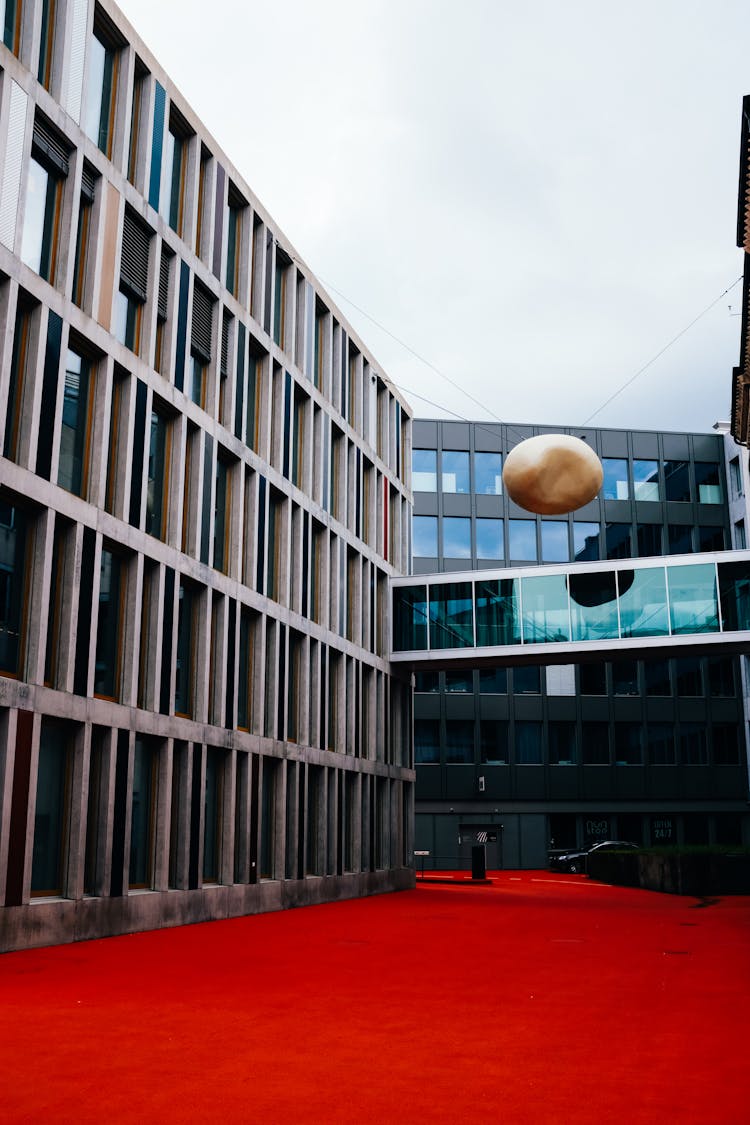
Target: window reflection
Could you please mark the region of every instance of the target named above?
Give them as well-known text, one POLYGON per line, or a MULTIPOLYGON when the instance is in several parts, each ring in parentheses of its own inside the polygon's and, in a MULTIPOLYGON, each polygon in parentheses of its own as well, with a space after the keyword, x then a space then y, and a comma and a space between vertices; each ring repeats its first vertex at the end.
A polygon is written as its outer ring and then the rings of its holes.
POLYGON ((625 500, 629 499, 627 460, 616 458, 603 458, 602 462, 604 473, 602 495, 604 499, 617 500, 625 500))
POLYGON ((636 570, 622 570, 617 572, 620 611, 621 637, 661 636, 668 635, 668 628, 665 573, 663 568, 649 568, 636 570))
POLYGON ((545 643, 566 641, 570 639, 570 627, 566 575, 546 575, 521 579, 523 614, 523 638, 525 643, 545 643))
POLYGON ((443 554, 444 558, 471 559, 471 522, 469 518, 457 517, 443 517, 443 554))
POLYGON ((723 499, 719 463, 695 462, 695 469, 696 483, 699 503, 721 504, 723 499))
POLYGON ((656 501, 660 500, 658 469, 658 462, 653 460, 633 460, 634 499, 644 501, 656 501))
POLYGON ((563 561, 568 561, 569 557, 568 540, 568 522, 543 520, 541 524, 541 545, 542 561, 554 562, 563 561))
POLYGON ((472 646, 474 642, 473 619, 472 586, 470 582, 436 584, 430 587, 429 598, 430 647, 437 649, 472 646))
POLYGON ((435 450, 414 449, 412 456, 412 491, 437 492, 437 454, 435 450))
POLYGON ((485 452, 474 453, 475 493, 488 495, 500 495, 502 491, 502 457, 501 453, 485 452))
POLYGON ((520 599, 518 579, 501 579, 501 580, 477 582, 475 590, 477 643, 479 647, 520 643, 520 599))
POLYGON ((418 557, 428 557, 436 558, 438 554, 437 543, 438 533, 438 524, 437 517, 429 516, 414 516, 412 521, 413 543, 413 556, 418 557))
POLYGON ((442 490, 446 493, 453 493, 468 494, 470 490, 469 467, 469 452, 444 450, 441 457, 442 490))
POLYGON ((520 519, 510 519, 509 524, 509 555, 511 560, 522 561, 537 561, 536 528, 536 522, 532 520, 520 519))
POLYGON ((599 541, 600 526, 598 522, 573 522, 574 552, 574 561, 595 561, 600 558, 599 541))
POLYGON ((715 568, 713 564, 668 566, 667 571, 669 584, 670 612, 672 632, 677 634, 709 632, 718 630, 718 610, 715 568))
POLYGON ((478 559, 502 560, 504 556, 503 545, 503 521, 499 519, 487 518, 478 518, 475 525, 476 529, 476 554, 478 559))
POLYGON ((617 593, 614 572, 607 573, 570 574, 568 578, 571 600, 572 639, 578 641, 618 638, 618 618, 617 593))
POLYGON ((665 460, 664 465, 665 499, 669 501, 680 502, 689 502, 692 498, 690 484, 689 461, 665 460))

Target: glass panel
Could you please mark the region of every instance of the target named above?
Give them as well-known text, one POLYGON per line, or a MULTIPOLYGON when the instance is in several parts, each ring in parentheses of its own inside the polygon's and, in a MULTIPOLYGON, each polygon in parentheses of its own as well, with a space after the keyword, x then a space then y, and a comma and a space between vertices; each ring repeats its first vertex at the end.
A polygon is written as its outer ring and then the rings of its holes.
POLYGON ((203 882, 215 882, 219 881, 220 867, 221 843, 220 839, 221 821, 220 808, 222 779, 221 775, 222 753, 216 749, 208 748, 206 756, 206 767, 204 813, 203 882))
POLYGON ((625 500, 629 499, 627 459, 602 458, 602 462, 604 473, 602 495, 604 499, 625 500))
POLYGON ((720 562, 718 568, 722 621, 724 631, 750 630, 750 561, 728 563, 720 562))
POLYGON ((575 724, 570 721, 550 721, 548 728, 548 745, 549 761, 551 765, 575 765, 577 760, 577 753, 575 733, 575 724))
POLYGON ((541 694, 541 669, 537 666, 520 666, 513 669, 513 690, 514 694, 541 694))
POLYGON ((711 563, 697 565, 674 565, 667 568, 669 587, 671 624, 673 633, 678 634, 710 632, 719 631, 715 567, 711 563))
POLYGON ((104 44, 94 35, 88 43, 88 79, 86 85, 87 94, 81 123, 84 130, 91 140, 98 144, 100 124, 102 115, 103 90, 107 51, 104 44))
POLYGON ((584 765, 608 765, 610 761, 609 744, 609 727, 606 722, 590 721, 583 721, 582 726, 582 756, 584 765))
POLYGON ((438 720, 427 720, 422 719, 414 721, 415 764, 431 764, 440 762, 440 751, 439 724, 438 720))
POLYGON ((663 464, 664 470, 665 496, 666 501, 689 502, 692 498, 690 486, 689 461, 666 460, 663 464))
POLYGON ((644 662, 644 682, 646 695, 660 697, 670 696, 671 692, 670 671, 670 662, 666 660, 649 660, 644 662))
POLYGON ((701 697, 703 693, 703 682, 701 662, 698 657, 681 657, 674 660, 676 693, 678 697, 701 697))
POLYGON ((90 383, 91 366, 89 361, 71 349, 67 351, 58 474, 58 485, 78 495, 83 495, 85 480, 87 474, 90 383))
POLYGON ((568 538, 568 523, 561 521, 547 521, 543 520, 541 524, 541 549, 542 561, 549 562, 568 561, 569 557, 568 538))
POLYGON ((480 720, 480 755, 482 764, 508 764, 508 720, 480 720))
POLYGON ((739 765, 740 761, 739 730, 738 724, 732 723, 717 723, 712 726, 713 757, 715 765, 739 765))
POLYGON ((431 585, 429 592, 430 648, 439 649, 474 646, 473 621, 472 585, 468 582, 431 585))
POLYGON ((69 753, 65 733, 62 729, 43 722, 41 730, 34 821, 34 832, 31 889, 32 895, 60 895, 63 889, 63 864, 65 848, 66 818, 66 797, 69 753))
POLYGON ((685 525, 668 525, 668 554, 672 555, 687 554, 692 553, 692 527, 685 525))
POLYGON ((620 696, 634 696, 639 694, 638 675, 638 666, 636 660, 620 660, 612 662, 612 672, 613 694, 620 696))
POLYGON ((622 523, 607 523, 605 530, 605 547, 607 559, 629 558, 633 556, 631 541, 631 525, 622 523))
POLYGON ((663 567, 634 570, 622 570, 617 572, 619 595, 621 637, 663 636, 669 633, 667 608, 665 575, 663 567))
POLYGON ((642 763, 642 729, 640 723, 624 722, 615 722, 615 760, 617 765, 636 765, 642 763))
POLYGON ((578 641, 618 638, 617 592, 614 572, 602 572, 585 574, 568 574, 572 631, 572 639, 578 641))
POLYGON ((451 693, 473 693, 473 673, 471 670, 467 671, 449 671, 445 673, 445 691, 451 693))
POLYGON ((155 757, 153 748, 141 739, 136 739, 134 759, 129 870, 129 886, 134 887, 148 887, 151 881, 151 864, 155 757))
POLYGON ((475 492, 479 494, 500 495, 502 491, 502 457, 501 453, 483 452, 476 452, 474 456, 475 484, 475 492))
POLYGON ((633 460, 634 497, 636 500, 649 501, 658 501, 660 498, 658 472, 658 462, 650 460, 633 460))
POLYGON ((709 690, 710 695, 715 698, 732 698, 736 695, 735 676, 735 659, 731 657, 724 657, 720 656, 709 659, 708 664, 709 690))
POLYGON ((481 669, 479 673, 479 692, 482 694, 507 694, 507 670, 503 668, 497 668, 493 669, 481 669))
POLYGON ((475 588, 477 647, 520 644, 520 593, 517 579, 503 579, 491 581, 478 581, 475 588))
POLYGON ((181 583, 179 589, 175 690, 175 713, 190 716, 192 708, 192 659, 193 637, 193 593, 191 588, 181 583))
POLYGON ((394 634, 394 650, 399 651, 427 650, 427 586, 393 587, 394 634))
POLYGON ((537 561, 536 528, 536 521, 522 519, 518 520, 512 519, 508 521, 509 527, 509 556, 512 560, 523 561, 537 561))
POLYGON ((542 722, 518 720, 515 723, 515 760, 517 765, 542 764, 542 722))
POLYGON ((446 763, 472 763, 474 759, 474 725, 473 720, 447 720, 446 725, 446 763))
POLYGON ((672 765, 676 763, 674 725, 666 723, 649 723, 647 729, 647 761, 653 765, 672 765))
POLYGON ((437 492, 437 454, 435 450, 414 449, 412 456, 412 491, 437 492))
POLYGON ((49 193, 55 182, 49 172, 32 156, 29 163, 21 256, 23 262, 43 277, 48 279, 51 235, 49 210, 54 217, 54 189, 50 206, 49 193))
POLYGON ((681 722, 679 735, 680 759, 683 765, 708 765, 708 759, 706 729, 704 724, 695 722, 681 722))
POLYGON ((657 557, 662 555, 662 529, 660 524, 637 524, 637 533, 638 557, 657 557))
POLYGON ((422 671, 415 674, 415 692, 424 693, 437 693, 439 690, 439 676, 438 672, 422 671))
POLYGON ((101 555, 100 577, 94 690, 95 694, 113 698, 117 695, 119 664, 119 638, 121 613, 120 598, 121 560, 109 550, 103 549, 101 555))
POLYGON ((698 552, 708 552, 723 551, 725 548, 725 542, 724 529, 721 527, 710 527, 700 526, 697 528, 698 536, 698 552))
POLYGON ((469 469, 469 452, 453 451, 442 451, 441 459, 442 489, 444 493, 455 493, 468 494, 470 490, 469 469))
POLYGON ((471 560, 471 519, 462 517, 443 517, 443 554, 444 558, 466 559, 471 560))
POLYGON ((574 550, 574 561, 595 561, 600 558, 599 539, 600 527, 599 523, 591 522, 573 522, 574 550))
POLYGON ((156 412, 152 410, 149 440, 146 516, 145 532, 158 537, 164 537, 164 496, 167 479, 167 421, 156 412))
POLYGON ((603 696, 607 694, 606 679, 606 667, 604 663, 594 664, 585 663, 579 666, 579 687, 582 695, 603 696))
POLYGON ((503 523, 502 519, 486 518, 477 518, 476 523, 476 554, 478 559, 502 560, 504 556, 503 539, 503 523))
POLYGON ((437 558, 438 554, 437 540, 438 536, 438 521, 436 516, 414 516, 412 521, 413 543, 413 557, 428 557, 437 558))
POLYGON ((20 509, 0 499, 0 670, 11 675, 16 675, 21 671, 23 610, 25 603, 25 572, 24 568, 26 541, 26 518, 20 509))
POLYGON ((570 628, 567 583, 565 575, 550 575, 521 579, 522 589, 523 621, 523 638, 525 643, 544 643, 570 641, 570 628))
POLYGON ((716 504, 721 504, 723 500, 723 494, 721 485, 720 468, 718 463, 695 462, 695 469, 696 483, 699 503, 716 504))

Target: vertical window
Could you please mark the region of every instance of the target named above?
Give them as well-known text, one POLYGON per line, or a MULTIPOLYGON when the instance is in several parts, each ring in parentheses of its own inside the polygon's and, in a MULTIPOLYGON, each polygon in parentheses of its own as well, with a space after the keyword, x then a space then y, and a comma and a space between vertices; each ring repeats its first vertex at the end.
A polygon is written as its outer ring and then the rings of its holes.
POLYGON ((85 356, 70 346, 67 351, 58 473, 58 485, 77 495, 85 496, 88 489, 89 468, 94 390, 94 375, 92 362, 85 356))
POLYGON ((741 466, 739 456, 732 459, 729 464, 729 472, 731 489, 733 498, 740 498, 743 494, 743 488, 741 466))
POLYGON ((445 759, 447 763, 458 764, 462 763, 466 764, 474 762, 474 725, 473 720, 446 720, 446 744, 445 759))
POLYGON ((690 484, 689 461, 666 460, 664 466, 665 500, 676 502, 689 502, 692 498, 690 484))
POLYGON ((114 700, 119 694, 119 683, 123 584, 122 559, 104 547, 101 554, 100 581, 98 609, 94 693, 114 700))
POLYGON ((568 561, 569 556, 568 539, 568 522, 541 520, 541 545, 542 561, 552 562, 561 561, 568 561))
POLYGON ((114 334, 118 341, 135 353, 139 353, 142 310, 147 297, 149 258, 150 244, 153 232, 141 223, 130 210, 126 207, 123 223, 120 284, 115 305, 114 334))
POLYGON ((462 517, 444 517, 442 522, 443 528, 443 554, 444 558, 471 559, 471 519, 462 517))
POLYGON ((257 625, 257 615, 243 606, 241 611, 240 622, 239 653, 239 674, 237 700, 237 724, 240 729, 249 731, 253 729, 253 689, 255 642, 255 632, 257 625))
POLYGON ((602 462, 604 473, 602 495, 604 499, 615 500, 629 500, 628 468, 627 460, 618 458, 603 458, 602 462))
POLYGON ((536 528, 536 522, 532 520, 520 519, 512 519, 508 521, 509 539, 509 556, 511 560, 520 561, 537 561, 536 528))
POLYGON ((433 516, 414 516, 412 522, 413 546, 413 557, 426 557, 437 558, 438 553, 437 542, 438 519, 433 516))
POLYGON ((60 229, 62 210, 63 183, 69 169, 69 147, 57 133, 42 119, 37 117, 34 126, 28 175, 21 256, 23 262, 45 279, 54 285, 60 241, 60 229))
POLYGON ((697 526, 698 544, 698 548, 699 552, 708 552, 723 551, 725 548, 725 541, 724 528, 717 526, 697 526))
POLYGON ((620 696, 625 695, 634 696, 639 694, 638 677, 638 665, 636 660, 619 660, 612 663, 612 674, 613 694, 620 696))
MULTIPOLYGON (((37 76, 38 80, 46 89, 50 90, 55 40, 57 0, 43 0, 42 7, 39 58, 37 76)), ((6 0, 6 17, 9 4, 6 0)))
POLYGON ((517 720, 515 724, 515 759, 517 765, 542 765, 542 726, 541 722, 530 720, 517 720))
POLYGON ((747 545, 746 529, 744 520, 738 520, 734 526, 734 536, 735 548, 741 550, 746 549, 747 545))
POLYGON ((68 824, 68 798, 70 763, 70 749, 67 734, 64 727, 43 721, 41 728, 35 806, 31 893, 35 896, 58 896, 63 893, 68 824))
POLYGON ((651 460, 633 460, 634 499, 644 501, 660 501, 659 477, 658 472, 658 462, 651 460))
POLYGON ((3 16, 3 41, 6 47, 18 56, 20 51, 22 24, 22 0, 5 0, 3 16))
POLYGON ((497 495, 502 494, 502 454, 492 452, 475 452, 474 457, 475 489, 476 494, 497 495))
POLYGON ((607 523, 605 530, 605 546, 607 559, 629 558, 633 557, 631 538, 631 525, 622 523, 607 523))
POLYGON ((668 535, 668 554, 674 555, 691 553, 693 549, 692 540, 692 529, 690 525, 673 525, 669 524, 667 529, 668 535))
POLYGON ((723 500, 719 463, 695 462, 695 468, 696 482, 699 504, 721 504, 723 500))
POLYGON ((229 564, 229 548, 231 497, 231 468, 228 462, 218 456, 216 467, 215 494, 214 542, 213 565, 215 569, 227 573, 229 564))
POLYGON ((167 340, 166 327, 169 311, 169 295, 171 266, 174 257, 164 242, 161 249, 159 273, 156 330, 155 337, 154 366, 155 370, 163 374, 168 366, 168 357, 165 353, 167 340))
POLYGON ((14 676, 20 675, 23 655, 22 632, 24 609, 26 602, 26 579, 25 564, 27 533, 27 521, 23 511, 0 496, 0 674, 14 676))
POLYGON ((513 669, 513 692, 518 695, 521 694, 541 694, 541 669, 537 666, 520 666, 513 669))
POLYGON ((597 721, 582 721, 582 736, 581 740, 583 765, 610 765, 609 732, 608 723, 597 721))
POLYGON ((160 212, 173 230, 182 236, 184 211, 186 174, 189 137, 189 129, 174 107, 171 108, 164 153, 164 170, 166 189, 161 196, 160 212))
POLYGON ((148 741, 136 737, 133 771, 129 868, 129 887, 134 888, 146 888, 152 885, 153 850, 155 818, 157 752, 148 741))
POLYGON ((502 560, 504 556, 503 531, 503 520, 493 518, 479 518, 475 520, 476 542, 476 555, 478 559, 502 560))
POLYGON ((194 287, 191 335, 191 376, 189 392, 191 400, 203 408, 206 404, 207 386, 207 370, 211 361, 214 301, 209 292, 196 282, 194 287))
POLYGON ((414 449, 412 455, 412 483, 413 491, 437 492, 437 452, 433 450, 414 449))
POLYGON ((274 279, 274 297, 273 336, 274 342, 280 347, 284 348, 285 324, 285 317, 288 271, 291 264, 290 260, 277 244, 274 279))
POLYGON ((575 729, 575 724, 570 721, 550 721, 548 729, 548 743, 549 761, 551 765, 576 765, 577 757, 575 729))
POLYGON ((208 218, 208 197, 207 184, 211 155, 207 149, 201 145, 199 169, 197 209, 196 254, 200 257, 203 253, 204 236, 209 227, 208 218))
POLYGON ((600 524, 593 522, 574 521, 573 525, 574 555, 574 561, 593 561, 600 559, 599 540, 600 524))
POLYGON ((139 160, 139 146, 142 128, 145 90, 148 73, 140 59, 136 56, 135 64, 131 110, 131 117, 128 162, 128 180, 135 185, 138 170, 139 160))
POLYGON ((23 408, 29 353, 32 316, 32 307, 24 293, 19 291, 15 322, 4 439, 3 454, 8 459, 17 460, 19 455, 19 440, 23 415, 23 408))
POLYGON ((662 529, 661 524, 637 524, 637 532, 638 558, 661 556, 662 552, 662 529))
POLYGON ((440 762, 440 751, 439 722, 435 720, 426 720, 422 719, 414 721, 415 764, 432 764, 440 762))
POLYGON ((175 713, 189 717, 192 713, 193 699, 192 669, 195 595, 193 589, 187 584, 180 582, 179 597, 175 688, 175 713))
POLYGON ((221 854, 221 831, 222 827, 221 808, 223 789, 223 753, 218 749, 209 747, 206 756, 206 767, 204 800, 203 883, 218 883, 220 878, 221 854))
POLYGON ((648 660, 643 663, 645 692, 649 696, 665 697, 671 695, 670 662, 666 660, 648 660))
POLYGON ((441 455, 442 491, 446 493, 468 494, 470 490, 469 463, 469 452, 444 450, 441 455))
POLYGON ((231 183, 228 190, 228 198, 226 212, 227 246, 225 282, 227 288, 234 296, 238 296, 241 258, 242 218, 246 203, 231 183))
POLYGON ((161 539, 166 539, 167 509, 165 501, 169 493, 170 451, 170 428, 167 419, 156 410, 152 410, 149 435, 148 466, 145 531, 161 539))
POLYGON ((653 765, 675 765, 675 733, 673 724, 649 722, 646 729, 647 749, 647 761, 653 765))
POLYGON ((79 210, 75 246, 75 256, 72 297, 73 301, 80 307, 84 307, 84 299, 88 261, 91 220, 95 195, 95 188, 96 172, 86 161, 83 167, 79 210))
POLYGON ((86 88, 86 98, 82 114, 82 126, 89 137, 107 157, 111 157, 114 128, 119 61, 119 48, 102 26, 100 20, 88 45, 88 70, 86 88))

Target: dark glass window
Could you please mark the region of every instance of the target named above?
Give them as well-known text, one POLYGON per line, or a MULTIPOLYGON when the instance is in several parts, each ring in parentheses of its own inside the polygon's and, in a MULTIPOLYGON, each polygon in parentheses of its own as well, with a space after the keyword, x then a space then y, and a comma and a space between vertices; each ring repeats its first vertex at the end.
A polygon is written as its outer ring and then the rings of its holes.
POLYGON ((720 467, 718 463, 696 462, 694 466, 699 503, 718 504, 723 503, 723 491, 721 485, 720 467))
POLYGON ((58 485, 77 495, 85 496, 87 491, 93 406, 93 367, 91 361, 71 347, 67 350, 58 473, 58 485))
POLYGON ((606 694, 606 667, 604 663, 587 663, 579 666, 579 679, 580 691, 582 695, 588 695, 601 696, 606 694))
POLYGON ((550 721, 548 727, 548 742, 549 764, 554 765, 574 765, 577 760, 577 754, 575 724, 570 721, 550 721))
POLYGON ((193 624, 195 597, 193 589, 188 584, 180 583, 179 598, 175 688, 175 713, 189 716, 192 712, 192 699, 193 695, 192 680, 193 624))
POLYGON ((710 526, 712 527, 698 526, 696 530, 698 535, 698 551, 705 552, 723 551, 725 548, 725 538, 724 529, 721 527, 710 526))
POLYGON ((172 108, 164 151, 164 172, 167 189, 162 195, 160 211, 163 217, 178 234, 182 234, 188 148, 189 138, 187 130, 172 108))
POLYGON ((5 0, 3 20, 3 41, 6 47, 18 56, 20 51, 22 26, 23 6, 23 0, 5 0))
POLYGON ((520 519, 510 519, 508 523, 509 541, 509 556, 511 560, 520 561, 537 561, 536 522, 532 520, 520 519))
POLYGON ((88 164, 84 164, 76 236, 72 299, 80 308, 84 307, 84 302, 89 261, 89 247, 94 198, 96 174, 88 164))
POLYGON ((119 695, 120 639, 122 614, 121 601, 122 573, 122 560, 110 550, 103 548, 101 554, 96 651, 95 679, 94 688, 95 694, 110 698, 115 698, 119 695))
POLYGON ((428 557, 437 558, 438 552, 437 540, 438 536, 438 521, 436 516, 414 516, 412 522, 413 546, 413 557, 428 557))
POLYGON ((611 666, 612 670, 613 691, 615 695, 639 695, 638 676, 638 665, 636 660, 621 660, 613 662, 611 666))
POLYGON ((718 845, 728 847, 743 845, 743 815, 736 813, 722 813, 715 816, 715 838, 718 845))
POLYGON ((643 663, 645 691, 647 696, 669 696, 671 692, 670 671, 670 662, 666 660, 648 660, 643 663))
POLYGON ((114 45, 106 40, 106 36, 96 28, 94 34, 89 41, 87 53, 88 71, 86 86, 86 98, 82 113, 82 125, 87 135, 110 158, 114 133, 119 54, 114 45))
POLYGON ((542 764, 542 722, 531 720, 515 720, 515 762, 519 765, 542 764))
POLYGON ((607 523, 605 530, 605 546, 607 559, 631 558, 633 554, 631 542, 631 525, 622 523, 607 523))
POLYGON ((642 764, 642 729, 640 723, 624 722, 615 722, 615 760, 618 765, 631 765, 642 764))
POLYGON ((223 788, 223 751, 209 747, 206 756, 206 767, 204 801, 203 878, 203 883, 215 883, 220 881, 221 855, 221 840, 222 820, 221 811, 223 788))
POLYGON ((6 417, 3 453, 6 458, 17 460, 19 453, 19 441, 24 413, 23 409, 29 357, 32 310, 20 291, 16 312, 6 417))
POLYGON ((227 250, 225 282, 228 289, 237 297, 239 288, 243 212, 246 205, 230 184, 226 214, 227 226, 227 250))
POLYGON ((659 485, 658 462, 650 460, 633 460, 634 499, 644 501, 657 501, 661 499, 659 485))
POLYGON ((671 765, 675 763, 675 734, 673 724, 665 723, 649 723, 647 727, 647 759, 650 765, 671 765))
POLYGON ((249 610, 243 607, 241 612, 239 646, 239 666, 237 700, 237 723, 239 728, 246 730, 252 730, 253 712, 253 689, 255 628, 257 619, 249 610))
POLYGON ((470 669, 469 671, 459 671, 453 672, 449 671, 445 673, 445 691, 452 693, 469 693, 473 692, 473 673, 470 669))
POLYGON ((421 693, 435 693, 439 691, 439 674, 436 672, 423 671, 415 673, 415 691, 421 693))
POLYGON ((662 529, 660 524, 637 524, 638 558, 660 556, 662 553, 662 529))
POLYGON ((736 693, 735 680, 735 660, 731 657, 715 657, 708 660, 709 690, 712 697, 734 697, 736 693))
POLYGON ((150 249, 153 231, 145 226, 136 215, 126 207, 123 220, 121 263, 119 288, 115 298, 113 325, 113 334, 118 341, 137 355, 140 349, 142 311, 147 297, 150 249))
POLYGON ((495 669, 482 669, 479 673, 479 691, 483 694, 507 694, 507 670, 503 668, 495 669))
POLYGON ((164 540, 166 533, 166 512, 165 498, 168 494, 169 484, 169 444, 170 436, 168 421, 156 411, 152 409, 149 436, 148 470, 145 532, 164 540))
POLYGON ((414 723, 415 758, 416 764, 426 764, 439 763, 440 757, 439 720, 431 720, 417 719, 414 723))
POLYGON ((573 522, 574 552, 574 561, 593 561, 598 560, 600 556, 599 540, 600 526, 598 522, 573 522))
POLYGON ((676 694, 680 697, 692 696, 699 697, 703 694, 703 685, 700 659, 696 657, 684 657, 675 659, 674 664, 676 676, 675 683, 676 694))
POLYGON ((609 728, 607 722, 585 721, 582 724, 582 760, 584 765, 608 765, 610 761, 609 736, 609 728))
POLYGON ((41 729, 34 820, 34 833, 31 887, 31 894, 37 896, 62 895, 64 888, 64 865, 68 827, 68 783, 70 768, 70 749, 67 733, 63 727, 43 721, 41 729))
POLYGON ((480 723, 480 743, 481 763, 486 764, 508 764, 508 720, 490 720, 482 719, 480 723))
POLYGON ((602 493, 604 499, 615 500, 629 500, 628 467, 626 459, 602 458, 604 474, 602 493))
POLYGON ((474 759, 474 725, 473 720, 447 720, 446 725, 446 763, 472 763, 474 759))
POLYGON ((687 525, 668 525, 668 554, 672 555, 692 553, 692 528, 687 525))
POLYGON ((665 497, 666 501, 687 502, 692 500, 690 484, 689 461, 667 460, 664 464, 665 497))
POLYGON ((533 666, 520 666, 513 669, 513 690, 514 694, 541 694, 541 670, 539 666, 533 666))
POLYGON ((732 459, 729 464, 729 474, 732 497, 735 499, 740 497, 744 494, 742 478, 742 474, 739 456, 732 459))
POLYGON ((27 521, 24 512, 0 495, 0 674, 15 676, 20 675, 23 655, 23 630, 26 580, 25 559, 26 555, 27 521))
POLYGON ((740 729, 737 723, 718 723, 712 725, 713 759, 715 765, 739 765, 740 759, 740 729))
POLYGON ((708 765, 708 757, 705 724, 694 722, 681 722, 679 734, 680 758, 683 765, 708 765))
POLYGON ((214 544, 213 566, 218 570, 226 572, 229 564, 229 519, 231 500, 231 477, 229 464, 218 457, 216 468, 215 495, 214 544))
POLYGON ((155 811, 156 779, 156 765, 157 757, 155 749, 149 742, 141 738, 136 738, 135 743, 133 774, 129 868, 129 887, 145 888, 152 885, 152 866, 155 811))

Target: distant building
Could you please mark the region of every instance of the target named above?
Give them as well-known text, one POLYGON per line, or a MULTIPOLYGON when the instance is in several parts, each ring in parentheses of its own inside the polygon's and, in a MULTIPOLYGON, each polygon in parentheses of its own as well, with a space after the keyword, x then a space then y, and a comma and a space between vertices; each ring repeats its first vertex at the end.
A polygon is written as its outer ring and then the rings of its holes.
MULTIPOLYGON (((568 848, 615 836, 642 844, 749 842, 747 732, 743 702, 745 671, 740 657, 706 645, 704 652, 654 659, 603 659, 591 663, 417 672, 414 710, 417 775, 416 847, 431 852, 427 866, 442 867, 468 862, 472 843, 487 841, 489 866, 544 867, 549 847, 568 848)), ((728 444, 729 497, 727 491, 724 436, 716 434, 677 434, 596 429, 564 431, 585 438, 604 461, 604 485, 598 498, 569 516, 536 517, 516 506, 502 491, 502 457, 522 439, 547 428, 418 419, 413 427, 413 575, 534 566, 541 564, 718 553, 739 545, 747 487, 746 461, 735 463, 737 448, 728 444)))
POLYGON ((391 675, 388 659, 388 578, 409 564, 411 420, 407 405, 111 0, 6 0, 0 61, 0 949, 72 940, 412 886, 413 780, 410 686, 391 675))

